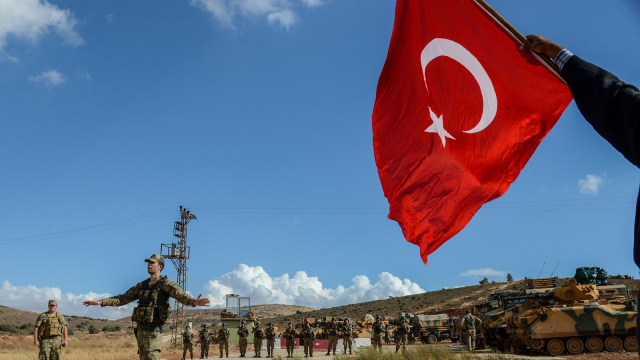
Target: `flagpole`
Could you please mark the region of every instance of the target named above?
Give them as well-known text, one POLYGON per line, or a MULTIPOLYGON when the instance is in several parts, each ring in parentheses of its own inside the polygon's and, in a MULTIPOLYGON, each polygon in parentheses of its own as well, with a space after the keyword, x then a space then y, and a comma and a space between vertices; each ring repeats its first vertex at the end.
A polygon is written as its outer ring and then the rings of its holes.
MULTIPOLYGON (((503 17, 495 10, 484 0, 474 0, 482 7, 492 16, 499 22, 510 32, 519 40, 524 44, 528 44, 530 43, 527 38, 523 35, 512 25, 503 17)), ((537 57, 541 59, 553 70, 560 76, 560 70, 558 66, 548 58, 543 56, 539 56, 534 53, 537 57)))

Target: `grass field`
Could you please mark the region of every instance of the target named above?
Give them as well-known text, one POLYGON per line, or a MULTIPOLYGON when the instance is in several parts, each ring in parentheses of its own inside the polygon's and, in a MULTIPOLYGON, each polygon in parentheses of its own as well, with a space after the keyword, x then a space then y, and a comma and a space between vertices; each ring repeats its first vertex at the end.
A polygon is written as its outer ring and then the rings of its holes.
MULTIPOLYGON (((137 350, 135 342, 135 338, 131 335, 115 334, 107 335, 83 335, 70 337, 70 343, 68 347, 63 348, 62 359, 67 360, 85 360, 89 359, 100 360, 130 360, 137 359, 137 350)), ((33 345, 33 336, 0 336, 0 360, 30 360, 37 359, 38 355, 38 348, 33 345)))

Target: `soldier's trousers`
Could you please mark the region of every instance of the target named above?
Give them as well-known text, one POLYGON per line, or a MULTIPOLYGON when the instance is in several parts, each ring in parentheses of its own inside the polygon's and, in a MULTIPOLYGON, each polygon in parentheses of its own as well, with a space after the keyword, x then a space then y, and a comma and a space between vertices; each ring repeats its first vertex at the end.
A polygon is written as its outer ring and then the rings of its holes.
POLYGON ((344 353, 346 354, 348 347, 349 353, 351 353, 353 340, 351 337, 345 336, 343 339, 344 353))
POLYGON ((338 341, 338 336, 334 335, 330 335, 329 337, 328 348, 328 352, 331 352, 335 353, 338 341))
POLYGON ((207 342, 201 342, 201 358, 208 358, 209 347, 209 343, 207 342))
POLYGON ((286 343, 287 353, 288 356, 293 356, 294 349, 295 345, 295 341, 292 339, 286 339, 286 343))
POLYGON ((160 360, 161 358, 162 335, 163 333, 159 327, 147 327, 138 325, 137 332, 137 341, 139 357, 140 360, 160 360))
POLYGON ((255 354, 258 356, 262 356, 260 355, 262 344, 262 338, 254 338, 253 342, 255 354))
POLYGON ((467 330, 466 334, 467 346, 469 351, 474 351, 476 346, 476 331, 474 330, 467 330))
POLYGON ((239 339, 239 343, 240 355, 243 356, 246 354, 247 344, 248 346, 248 341, 246 337, 240 337, 239 339))
POLYGON ((193 359, 193 344, 191 343, 183 343, 183 354, 182 358, 185 358, 187 350, 189 351, 191 359, 192 357, 193 359))
POLYGON ((375 350, 377 348, 380 350, 382 350, 382 338, 381 333, 375 334, 374 332, 374 335, 372 339, 372 344, 375 350))
POLYGON ((306 338, 303 338, 304 347, 304 351, 305 355, 313 356, 313 339, 309 337, 304 337, 306 338))
POLYGON ((402 350, 403 352, 406 351, 407 337, 407 335, 399 335, 396 341, 396 352, 399 350, 401 345, 402 345, 402 350))
POLYGON ((275 339, 267 339, 267 356, 271 356, 272 358, 275 345, 275 339))
POLYGON ((220 340, 219 344, 220 356, 223 356, 223 349, 225 353, 228 358, 229 351, 229 347, 228 340, 220 340))
POLYGON ((42 338, 40 341, 38 360, 57 360, 60 358, 61 348, 61 340, 62 340, 61 336, 55 336, 47 338, 42 338))

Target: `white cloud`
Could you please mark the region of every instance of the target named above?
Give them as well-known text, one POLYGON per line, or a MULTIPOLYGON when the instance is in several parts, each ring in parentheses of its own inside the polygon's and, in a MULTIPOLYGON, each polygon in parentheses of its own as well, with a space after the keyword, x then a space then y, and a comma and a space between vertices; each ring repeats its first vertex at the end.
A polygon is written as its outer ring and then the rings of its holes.
POLYGON ((506 276, 508 272, 506 271, 501 271, 495 270, 491 268, 484 268, 480 269, 475 269, 469 270, 460 274, 460 276, 466 276, 487 277, 506 277, 506 276))
POLYGON ((578 181, 579 193, 587 195, 597 195, 600 187, 604 184, 604 179, 607 175, 603 173, 602 176, 588 174, 585 178, 578 181))
POLYGON ((225 294, 235 293, 251 297, 252 304, 292 304, 320 308, 338 306, 352 303, 384 299, 390 296, 403 296, 425 292, 419 285, 407 279, 400 279, 387 272, 379 273, 378 280, 374 285, 365 275, 357 275, 352 280, 353 284, 348 287, 340 285, 333 289, 324 287, 321 281, 316 277, 309 276, 305 271, 298 271, 292 277, 287 273, 273 278, 260 266, 251 267, 243 263, 231 272, 224 274, 217 280, 211 280, 204 286, 203 291, 211 302, 212 306, 224 306, 225 294))
POLYGON ((48 87, 54 87, 60 85, 66 81, 66 77, 62 74, 54 70, 50 70, 42 73, 38 75, 32 76, 29 77, 29 81, 36 83, 40 83, 48 87))
POLYGON ((51 4, 46 0, 0 0, 0 52, 7 43, 7 38, 11 36, 20 39, 26 39, 34 42, 52 30, 62 36, 65 42, 71 45, 77 46, 81 45, 85 42, 76 31, 75 28, 77 22, 69 9, 60 9, 56 6, 51 4))
MULTIPOLYGON (((215 280, 208 281, 202 288, 201 293, 210 300, 212 307, 225 307, 225 295, 233 293, 251 297, 251 304, 276 304, 299 305, 315 308, 325 308, 361 302, 386 299, 390 296, 396 297, 417 294, 425 292, 419 285, 407 279, 401 279, 387 272, 380 273, 376 282, 372 284, 367 276, 358 275, 353 278, 350 286, 339 285, 334 288, 325 288, 318 277, 310 276, 305 271, 298 271, 292 276, 286 273, 276 277, 269 276, 261 266, 252 267, 241 263, 237 268, 215 280)), ((97 306, 85 307, 82 302, 88 299, 99 300, 113 295, 89 292, 82 294, 64 293, 61 288, 51 287, 38 288, 31 285, 21 287, 12 285, 9 281, 4 281, 0 287, 0 305, 35 312, 44 312, 49 298, 58 300, 59 311, 68 315, 87 316, 97 318, 118 319, 130 316, 136 302, 120 307, 101 307, 97 306)))
POLYGON ((100 299, 111 296, 110 294, 100 294, 91 292, 84 294, 63 293, 61 289, 54 287, 48 287, 40 288, 30 285, 22 287, 13 285, 8 281, 4 281, 0 287, 0 303, 1 305, 23 310, 32 311, 39 313, 47 310, 47 300, 54 299, 58 301, 58 309, 61 313, 69 315, 86 316, 95 318, 118 319, 130 316, 135 303, 120 307, 103 307, 97 306, 85 307, 82 302, 88 299, 100 299))
MULTIPOLYGON (((251 18, 259 18, 266 19, 269 24, 281 27, 285 29, 289 29, 298 22, 298 16, 292 7, 296 6, 289 0, 190 0, 190 5, 202 8, 212 14, 217 21, 224 27, 234 29, 234 19, 240 16, 251 18)), ((319 6, 324 3, 320 0, 302 0, 303 5, 310 8, 319 6)))

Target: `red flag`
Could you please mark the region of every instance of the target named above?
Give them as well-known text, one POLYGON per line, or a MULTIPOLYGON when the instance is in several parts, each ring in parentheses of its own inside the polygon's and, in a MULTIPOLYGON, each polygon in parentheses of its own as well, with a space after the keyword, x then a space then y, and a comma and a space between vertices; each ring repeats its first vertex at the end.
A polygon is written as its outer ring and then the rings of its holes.
POLYGON ((390 204, 389 218, 398 221, 407 240, 419 246, 423 261, 427 264, 427 256, 462 229, 483 204, 502 195, 516 178, 543 138, 553 126, 572 99, 567 85, 529 52, 520 51, 521 42, 473 0, 397 0, 395 22, 387 59, 379 80, 373 115, 373 142, 376 161, 384 193, 390 204))

